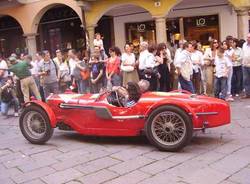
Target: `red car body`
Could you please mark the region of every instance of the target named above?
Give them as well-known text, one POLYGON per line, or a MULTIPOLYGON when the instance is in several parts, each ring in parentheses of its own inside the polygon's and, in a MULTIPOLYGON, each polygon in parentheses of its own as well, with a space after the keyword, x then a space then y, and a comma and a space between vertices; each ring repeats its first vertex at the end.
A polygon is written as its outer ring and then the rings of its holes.
POLYGON ((101 95, 97 94, 87 94, 83 95, 79 94, 67 94, 51 95, 47 100, 47 104, 40 101, 33 101, 29 103, 40 107, 47 113, 52 128, 56 128, 61 123, 68 126, 81 134, 99 136, 137 136, 141 134, 144 129, 147 122, 152 113, 157 109, 168 106, 180 109, 188 115, 192 123, 193 130, 200 129, 211 128, 225 125, 230 123, 230 107, 228 103, 222 100, 210 97, 190 94, 189 93, 175 92, 166 93, 162 92, 148 92, 143 94, 137 103, 131 107, 118 107, 109 103, 107 99, 109 92, 101 95))

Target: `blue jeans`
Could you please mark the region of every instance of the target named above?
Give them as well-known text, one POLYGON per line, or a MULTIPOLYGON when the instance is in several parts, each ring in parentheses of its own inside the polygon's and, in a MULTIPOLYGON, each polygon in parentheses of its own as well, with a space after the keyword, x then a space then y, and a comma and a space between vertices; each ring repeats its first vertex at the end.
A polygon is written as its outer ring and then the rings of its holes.
POLYGON ((4 115, 8 115, 9 108, 10 108, 13 104, 15 113, 18 112, 18 108, 19 102, 18 104, 18 99, 14 98, 9 102, 3 102, 2 100, 1 105, 1 113, 4 115))
POLYGON ((192 81, 189 81, 185 80, 180 74, 179 79, 179 80, 181 87, 181 89, 184 90, 188 91, 194 94, 195 92, 194 87, 192 81))
POLYGON ((233 71, 233 67, 230 67, 228 76, 227 81, 227 94, 231 95, 229 94, 231 94, 232 83, 233 71))
POLYGON ((118 74, 113 74, 111 78, 112 87, 113 86, 121 86, 122 82, 121 80, 121 76, 118 74))
POLYGON ((250 96, 250 67, 243 67, 243 80, 245 91, 247 96, 250 96))
POLYGON ((86 94, 88 90, 89 82, 88 80, 83 80, 81 79, 76 81, 78 89, 78 93, 81 94, 86 94))
POLYGON ((232 90, 231 88, 232 95, 240 94, 240 93, 242 89, 242 81, 243 77, 242 70, 242 66, 236 66, 234 67, 233 68, 232 86, 232 90))
POLYGON ((225 99, 227 94, 227 78, 225 77, 219 77, 221 78, 215 77, 214 86, 214 93, 216 98, 225 99))

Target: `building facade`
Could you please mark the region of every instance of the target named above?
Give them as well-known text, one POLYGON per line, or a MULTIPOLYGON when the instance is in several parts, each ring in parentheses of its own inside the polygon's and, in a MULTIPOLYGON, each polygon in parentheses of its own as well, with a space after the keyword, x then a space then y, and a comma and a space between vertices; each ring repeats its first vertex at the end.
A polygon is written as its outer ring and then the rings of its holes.
POLYGON ((33 55, 38 50, 48 49, 53 53, 57 49, 66 50, 72 48, 80 50, 84 49, 88 46, 93 47, 93 41, 95 32, 100 32, 104 37, 104 43, 106 49, 112 45, 118 45, 121 49, 127 41, 137 46, 141 40, 146 40, 153 43, 168 42, 175 42, 181 39, 193 39, 201 41, 203 44, 207 44, 211 38, 223 40, 228 34, 240 38, 245 38, 249 30, 249 16, 250 2, 247 0, 205 0, 201 1, 197 0, 125 0, 4 0, 0 2, 0 52, 6 56, 13 52, 28 52, 33 55))

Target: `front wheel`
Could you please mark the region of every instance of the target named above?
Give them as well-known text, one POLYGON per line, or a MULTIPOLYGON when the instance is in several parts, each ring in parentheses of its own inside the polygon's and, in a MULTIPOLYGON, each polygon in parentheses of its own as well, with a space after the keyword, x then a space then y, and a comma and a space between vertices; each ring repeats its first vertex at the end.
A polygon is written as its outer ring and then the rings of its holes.
POLYGON ((51 137, 53 134, 54 129, 50 126, 50 121, 46 112, 38 106, 31 105, 26 107, 25 107, 20 117, 19 121, 19 125, 22 133, 25 138, 30 142, 34 144, 43 144, 47 142, 51 137))
POLYGON ((189 143, 192 137, 193 127, 191 119, 186 112, 179 108, 174 106, 162 106, 153 111, 150 115, 145 125, 145 129, 146 135, 149 141, 160 150, 165 151, 171 151, 169 152, 177 151, 181 149, 189 143))

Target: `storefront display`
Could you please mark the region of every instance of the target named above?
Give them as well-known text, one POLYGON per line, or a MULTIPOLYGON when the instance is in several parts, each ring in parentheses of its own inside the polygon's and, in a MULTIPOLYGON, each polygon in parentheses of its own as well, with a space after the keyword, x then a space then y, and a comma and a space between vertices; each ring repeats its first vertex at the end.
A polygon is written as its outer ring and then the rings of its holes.
POLYGON ((185 38, 187 40, 196 40, 200 41, 203 45, 208 45, 211 40, 211 39, 215 39, 219 40, 219 20, 218 15, 210 15, 206 16, 188 17, 184 18, 184 22, 185 38))

